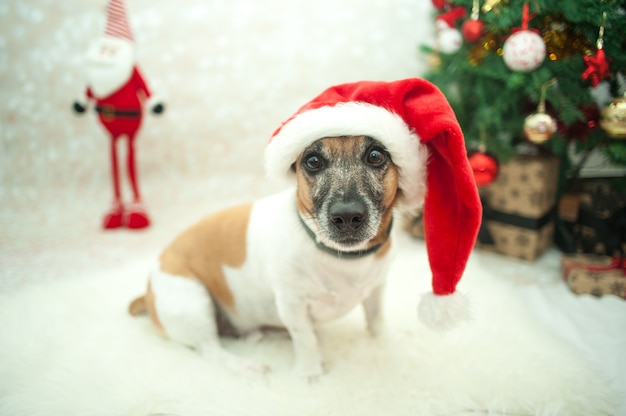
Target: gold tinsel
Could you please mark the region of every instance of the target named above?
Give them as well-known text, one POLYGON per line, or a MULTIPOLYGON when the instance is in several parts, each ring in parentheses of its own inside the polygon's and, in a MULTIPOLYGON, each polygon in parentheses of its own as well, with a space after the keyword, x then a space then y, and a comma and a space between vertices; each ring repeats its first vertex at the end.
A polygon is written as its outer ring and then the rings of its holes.
MULTIPOLYGON (((593 53, 592 46, 590 42, 572 29, 569 24, 565 22, 561 16, 547 16, 544 20, 541 32, 543 40, 546 45, 547 55, 548 59, 554 61, 578 54, 583 55, 588 55, 593 53)), ((505 37, 496 36, 493 32, 486 32, 479 41, 472 45, 468 52, 468 60, 474 66, 479 65, 484 58, 490 53, 495 53, 501 57, 503 53, 502 47, 505 37)))
POLYGON ((577 54, 587 54, 591 52, 591 45, 589 41, 576 32, 563 20, 562 16, 548 16, 544 19, 543 26, 541 31, 543 40, 546 45, 548 59, 554 61, 568 57, 577 54))
POLYGON ((501 49, 501 41, 494 33, 490 32, 486 32, 479 41, 472 45, 468 53, 468 57, 469 61, 473 66, 477 66, 482 60, 486 56, 490 53, 495 52, 501 55, 501 53, 498 53, 498 49, 501 49))
POLYGON ((502 6, 504 3, 504 5, 508 4, 508 0, 486 0, 483 5, 482 8, 482 12, 485 13, 492 11, 495 13, 498 13, 498 8, 502 6))

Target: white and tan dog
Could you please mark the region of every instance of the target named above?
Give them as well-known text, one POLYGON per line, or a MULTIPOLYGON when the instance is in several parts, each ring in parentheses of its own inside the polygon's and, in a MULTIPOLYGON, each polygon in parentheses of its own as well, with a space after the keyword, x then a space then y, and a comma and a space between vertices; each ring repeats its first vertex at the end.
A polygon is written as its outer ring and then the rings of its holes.
POLYGON ((417 311, 423 323, 438 329, 450 328, 468 317, 468 300, 456 289, 474 245, 481 221, 481 204, 458 121, 443 94, 427 80, 413 78, 391 82, 363 81, 330 87, 302 107, 274 132, 264 155, 268 174, 296 178, 296 188, 245 206, 229 209, 208 217, 181 235, 165 250, 150 277, 147 294, 130 304, 133 315, 147 309, 155 324, 172 339, 241 367, 241 362, 219 346, 219 334, 243 334, 264 327, 285 327, 293 341, 297 371, 306 378, 316 377, 324 371, 314 326, 341 317, 362 303, 369 330, 376 335, 381 325, 381 298, 393 246, 390 234, 394 207, 410 209, 424 205, 424 225, 433 291, 421 297, 417 311))
POLYGON ((244 363, 223 350, 219 344, 219 335, 237 335, 267 327, 286 328, 293 341, 297 372, 304 377, 313 377, 323 373, 323 363, 315 331, 316 324, 333 320, 345 315, 358 305, 363 305, 369 331, 374 335, 378 333, 381 323, 381 297, 390 260, 393 243, 390 235, 394 207, 401 194, 398 188, 398 168, 382 144, 367 136, 321 138, 305 149, 293 166, 297 179, 297 187, 251 204, 224 210, 206 218, 180 235, 161 255, 157 266, 150 276, 147 294, 133 302, 130 309, 133 315, 148 310, 153 322, 167 337, 237 366, 244 363))

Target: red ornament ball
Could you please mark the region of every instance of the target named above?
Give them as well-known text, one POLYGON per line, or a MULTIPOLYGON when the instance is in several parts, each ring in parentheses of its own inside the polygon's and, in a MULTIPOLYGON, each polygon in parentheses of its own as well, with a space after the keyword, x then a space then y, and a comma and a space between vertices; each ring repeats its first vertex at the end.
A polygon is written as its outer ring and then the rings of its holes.
POLYGON ((469 158, 470 166, 474 175, 475 181, 478 186, 484 186, 489 184, 495 180, 498 172, 498 165, 496 159, 489 155, 479 151, 472 154, 469 158))
POLYGON ((432 0, 432 3, 434 7, 438 10, 443 10, 446 5, 447 1, 448 0, 432 0))
POLYGON ((466 41, 472 43, 477 42, 483 35, 485 23, 477 19, 467 19, 463 24, 461 30, 463 36, 466 41))

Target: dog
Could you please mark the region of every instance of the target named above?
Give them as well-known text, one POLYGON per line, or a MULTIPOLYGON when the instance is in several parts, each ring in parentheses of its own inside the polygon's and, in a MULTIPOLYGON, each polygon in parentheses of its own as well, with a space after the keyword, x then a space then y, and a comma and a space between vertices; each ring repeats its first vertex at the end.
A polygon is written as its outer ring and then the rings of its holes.
POLYGON ((296 187, 248 204, 223 210, 207 217, 178 236, 162 254, 150 275, 146 294, 130 303, 130 314, 136 315, 147 311, 153 323, 167 337, 240 368, 254 365, 225 351, 219 343, 220 336, 245 334, 264 328, 285 328, 293 343, 296 373, 305 378, 313 379, 324 373, 324 366, 316 334, 316 325, 343 317, 360 304, 364 310, 368 331, 375 336, 380 332, 382 322, 381 301, 394 246, 391 232, 394 208, 401 195, 398 167, 382 144, 369 136, 321 137, 306 148, 291 167, 296 177, 296 187))

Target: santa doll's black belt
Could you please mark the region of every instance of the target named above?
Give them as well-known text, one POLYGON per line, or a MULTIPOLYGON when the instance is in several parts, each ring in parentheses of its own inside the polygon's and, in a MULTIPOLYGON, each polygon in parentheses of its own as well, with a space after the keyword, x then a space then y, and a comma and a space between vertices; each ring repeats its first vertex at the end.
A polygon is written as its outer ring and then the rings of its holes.
POLYGON ((112 106, 96 106, 95 108, 96 112, 101 114, 105 119, 111 119, 123 117, 124 118, 133 118, 141 116, 141 110, 127 110, 117 109, 112 106))

